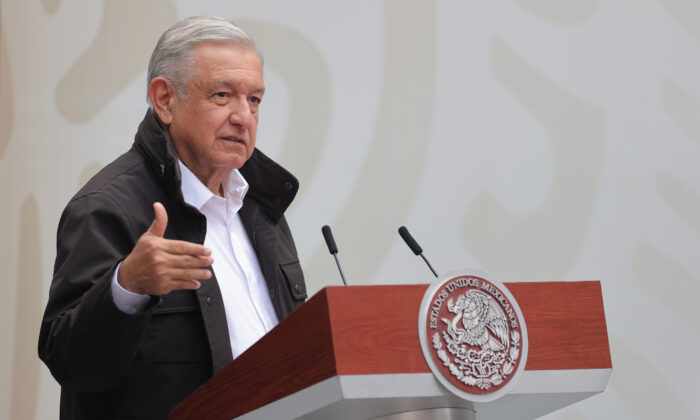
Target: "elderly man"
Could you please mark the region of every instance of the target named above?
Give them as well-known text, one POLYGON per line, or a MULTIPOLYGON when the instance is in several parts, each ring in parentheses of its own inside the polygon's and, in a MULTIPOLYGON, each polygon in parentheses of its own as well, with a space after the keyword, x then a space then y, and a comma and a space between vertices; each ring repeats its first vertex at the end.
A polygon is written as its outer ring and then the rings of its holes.
POLYGON ((241 29, 223 19, 195 17, 177 23, 163 34, 152 53, 148 74, 149 110, 139 127, 132 148, 93 177, 69 202, 59 222, 54 275, 39 338, 39 354, 61 386, 61 419, 165 418, 174 406, 303 303, 306 297, 304 280, 291 234, 283 214, 298 190, 298 180, 255 148, 258 113, 264 90, 261 58, 252 39, 241 29))

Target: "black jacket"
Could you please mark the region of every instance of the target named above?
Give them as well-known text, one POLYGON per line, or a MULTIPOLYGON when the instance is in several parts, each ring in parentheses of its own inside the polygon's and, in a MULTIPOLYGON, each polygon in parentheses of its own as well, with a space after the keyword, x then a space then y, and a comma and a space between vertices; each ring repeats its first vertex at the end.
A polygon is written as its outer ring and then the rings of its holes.
MULTIPOLYGON (((175 291, 165 296, 153 297, 145 312, 135 315, 124 314, 114 305, 111 293, 111 280, 115 266, 126 257, 154 219, 152 203, 159 200, 165 207, 169 218, 165 237, 203 244, 206 232, 206 217, 183 201, 180 175, 175 150, 150 110, 140 125, 132 148, 95 175, 70 201, 62 214, 57 233, 57 252, 52 283, 39 337, 39 354, 61 386, 61 419, 102 419, 165 418, 171 409, 201 384, 232 360, 224 307, 215 274, 196 291, 175 291)), ((298 182, 292 175, 256 149, 240 171, 250 185, 240 215, 258 257, 278 318, 282 320, 306 299, 305 285, 292 236, 283 214, 297 192, 298 182)))

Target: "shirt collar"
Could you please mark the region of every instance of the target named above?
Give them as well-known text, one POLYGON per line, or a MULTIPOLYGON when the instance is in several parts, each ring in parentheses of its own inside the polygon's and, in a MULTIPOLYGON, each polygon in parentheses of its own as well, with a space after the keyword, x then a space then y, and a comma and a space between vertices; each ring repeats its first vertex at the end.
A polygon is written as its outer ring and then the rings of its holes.
MULTIPOLYGON (((182 181, 181 188, 185 202, 200 210, 215 194, 210 191, 194 174, 190 169, 185 166, 181 160, 178 160, 182 181)), ((241 207, 244 198, 248 190, 249 186, 247 182, 237 169, 233 169, 223 183, 224 195, 225 199, 233 204, 236 212, 241 207)))

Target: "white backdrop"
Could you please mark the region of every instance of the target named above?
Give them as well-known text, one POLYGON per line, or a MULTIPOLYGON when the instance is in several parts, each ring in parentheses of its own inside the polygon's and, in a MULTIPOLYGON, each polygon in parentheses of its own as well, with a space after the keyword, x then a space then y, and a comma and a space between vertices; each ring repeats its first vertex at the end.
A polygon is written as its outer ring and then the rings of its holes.
POLYGON ((695 305, 700 286, 700 2, 696 0, 640 0, 400 1, 329 1, 0 0, 0 181, 2 188, 0 331, 7 343, 0 348, 0 417, 11 419, 57 419, 59 388, 35 355, 38 329, 51 278, 57 221, 64 204, 91 175, 128 148, 145 109, 145 74, 148 58, 159 34, 178 19, 199 13, 229 17, 253 34, 264 53, 266 86, 257 145, 299 177, 302 189, 288 214, 311 292, 341 282, 319 232, 322 224, 332 225, 348 281, 353 284, 431 282, 431 272, 403 245, 395 229, 405 223, 438 271, 475 266, 504 281, 602 280, 614 370, 606 392, 545 418, 550 419, 688 419, 700 417, 697 405, 700 331, 695 305))

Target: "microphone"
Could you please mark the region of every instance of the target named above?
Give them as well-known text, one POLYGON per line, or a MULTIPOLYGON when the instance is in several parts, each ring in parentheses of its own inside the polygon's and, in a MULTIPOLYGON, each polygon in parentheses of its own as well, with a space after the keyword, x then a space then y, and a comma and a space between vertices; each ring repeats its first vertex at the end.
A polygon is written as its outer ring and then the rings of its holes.
POLYGON ((329 251, 334 257, 342 280, 344 285, 347 286, 345 278, 337 256, 338 250, 330 228, 327 224, 322 227, 322 232, 329 251))
POLYGON ((433 268, 429 262, 423 254, 423 250, 413 237, 411 235, 408 230, 405 226, 401 226, 398 230, 398 232, 407 245, 413 252, 416 255, 420 255, 437 279, 438 275, 433 268))
POLYGON ((330 228, 327 224, 322 227, 322 233, 330 253, 335 256, 338 252, 338 250, 335 242, 330 228))

